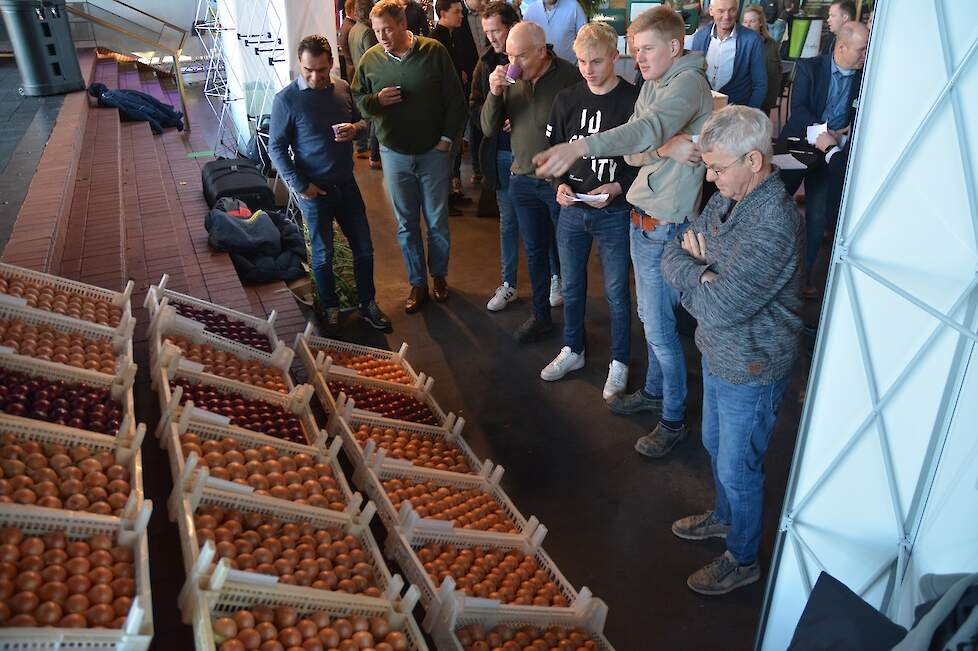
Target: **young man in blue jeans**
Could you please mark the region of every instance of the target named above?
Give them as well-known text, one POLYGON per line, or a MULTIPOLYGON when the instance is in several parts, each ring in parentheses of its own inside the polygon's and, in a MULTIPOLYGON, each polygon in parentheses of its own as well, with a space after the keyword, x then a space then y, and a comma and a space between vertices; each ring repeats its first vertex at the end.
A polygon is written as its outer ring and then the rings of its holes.
POLYGON ((693 591, 708 595, 723 594, 760 580, 760 568, 757 559, 763 524, 764 458, 799 349, 801 295, 803 226, 797 208, 771 164, 770 119, 758 109, 730 105, 707 120, 698 143, 711 180, 719 190, 678 241, 668 243, 661 266, 667 282, 683 295, 682 303, 697 320, 696 342, 702 354, 703 386, 702 439, 711 459, 716 493, 713 510, 676 520, 671 527, 675 536, 689 540, 725 538, 728 551, 689 577, 687 583, 693 591))
MULTIPOLYGON (((556 201, 561 206, 556 236, 562 266, 564 306, 564 345, 555 359, 540 372, 542 380, 555 381, 585 365, 585 339, 584 324, 587 283, 587 267, 593 242, 597 243, 604 276, 605 295, 609 305, 611 325, 611 360, 602 398, 608 400, 621 393, 626 386, 630 352, 629 221, 630 207, 624 197, 624 191, 634 181, 637 171, 620 157, 600 158, 580 158, 566 173, 556 180, 556 201)), ((585 80, 562 91, 555 98, 547 130, 551 144, 568 142, 624 124, 632 113, 639 89, 615 75, 614 67, 618 58, 617 37, 614 29, 603 23, 591 23, 580 29, 573 46, 578 68, 585 80)))
POLYGON ((332 60, 331 47, 326 37, 317 35, 304 38, 298 46, 300 76, 276 95, 271 115, 269 154, 276 169, 296 194, 310 236, 312 253, 311 266, 326 329, 333 335, 339 328, 339 306, 332 266, 333 242, 333 219, 337 221, 349 241, 354 258, 354 272, 361 316, 376 329, 387 330, 392 324, 375 302, 372 242, 364 204, 353 173, 353 139, 367 127, 354 103, 349 86, 345 81, 329 79, 332 60), (288 153, 291 146, 295 160, 288 153))
POLYGON ((666 243, 675 239, 686 221, 696 216, 704 173, 702 164, 687 165, 659 155, 658 149, 678 134, 697 134, 713 107, 712 95, 704 73, 704 58, 700 52, 683 52, 684 23, 677 13, 664 5, 642 12, 628 27, 638 65, 644 80, 633 114, 626 124, 554 147, 536 156, 537 173, 551 178, 564 174, 581 156, 604 157, 625 155, 625 162, 641 167, 625 198, 632 204, 630 235, 631 257, 635 276, 639 318, 643 323, 648 351, 648 367, 644 387, 631 394, 617 396, 608 402, 609 409, 616 414, 659 413, 659 423, 636 443, 636 450, 647 457, 664 457, 687 433, 685 406, 687 394, 686 364, 676 325, 676 312, 680 294, 664 282, 661 270, 662 251, 666 243))

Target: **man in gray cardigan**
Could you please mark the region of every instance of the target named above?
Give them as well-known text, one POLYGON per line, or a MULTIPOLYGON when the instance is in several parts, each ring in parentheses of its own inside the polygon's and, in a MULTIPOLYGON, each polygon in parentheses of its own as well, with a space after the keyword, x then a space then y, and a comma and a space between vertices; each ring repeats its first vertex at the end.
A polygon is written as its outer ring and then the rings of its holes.
POLYGON ((667 244, 661 265, 666 282, 682 293, 682 304, 697 319, 696 342, 702 354, 703 388, 702 440, 711 458, 716 492, 714 509, 682 519, 672 525, 673 534, 684 539, 726 538, 727 552, 688 578, 689 587, 700 594, 721 595, 760 579, 757 555, 761 537, 764 477, 763 460, 798 351, 800 328, 803 229, 800 216, 771 162, 770 119, 759 110, 742 106, 729 106, 709 117, 698 140, 708 179, 716 183, 718 191, 681 237, 667 244))

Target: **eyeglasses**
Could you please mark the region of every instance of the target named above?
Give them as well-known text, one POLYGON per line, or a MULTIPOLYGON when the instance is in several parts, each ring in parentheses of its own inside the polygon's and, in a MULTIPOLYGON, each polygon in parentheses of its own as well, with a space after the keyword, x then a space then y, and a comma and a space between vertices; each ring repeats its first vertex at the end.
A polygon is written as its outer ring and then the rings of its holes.
POLYGON ((726 171, 743 160, 747 156, 752 152, 746 152, 727 165, 721 168, 716 168, 708 166, 706 169, 707 172, 712 172, 716 177, 720 177, 726 171))

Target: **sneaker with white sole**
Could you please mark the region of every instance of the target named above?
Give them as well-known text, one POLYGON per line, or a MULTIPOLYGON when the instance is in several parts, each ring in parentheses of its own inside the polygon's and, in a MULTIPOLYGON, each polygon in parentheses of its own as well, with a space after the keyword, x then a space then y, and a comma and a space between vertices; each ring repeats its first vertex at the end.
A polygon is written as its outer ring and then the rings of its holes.
POLYGON ((505 282, 495 290, 495 295, 487 302, 487 309, 491 311, 501 311, 511 302, 515 300, 517 296, 516 289, 508 284, 508 282, 505 282))
POLYGON ((627 384, 628 374, 628 366, 614 359, 609 366, 609 370, 606 382, 604 386, 602 396, 606 402, 623 392, 627 384))
POLYGON ((560 351, 556 358, 543 369, 540 374, 541 379, 548 381, 555 381, 562 378, 568 373, 583 368, 585 364, 585 357, 583 349, 580 354, 573 352, 569 347, 564 346, 560 351))
POLYGON ((560 276, 554 275, 551 279, 549 300, 551 307, 557 307, 563 305, 564 302, 564 298, 562 294, 560 276))

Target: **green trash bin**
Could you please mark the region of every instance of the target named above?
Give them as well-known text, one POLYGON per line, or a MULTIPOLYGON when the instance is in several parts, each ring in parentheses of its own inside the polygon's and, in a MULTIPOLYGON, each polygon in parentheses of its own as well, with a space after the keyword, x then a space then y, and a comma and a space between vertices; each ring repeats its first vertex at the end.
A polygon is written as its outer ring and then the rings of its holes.
POLYGON ((81 90, 85 87, 71 34, 64 0, 0 0, 0 9, 13 50, 22 81, 19 91, 22 95, 33 96, 52 95, 81 90))

